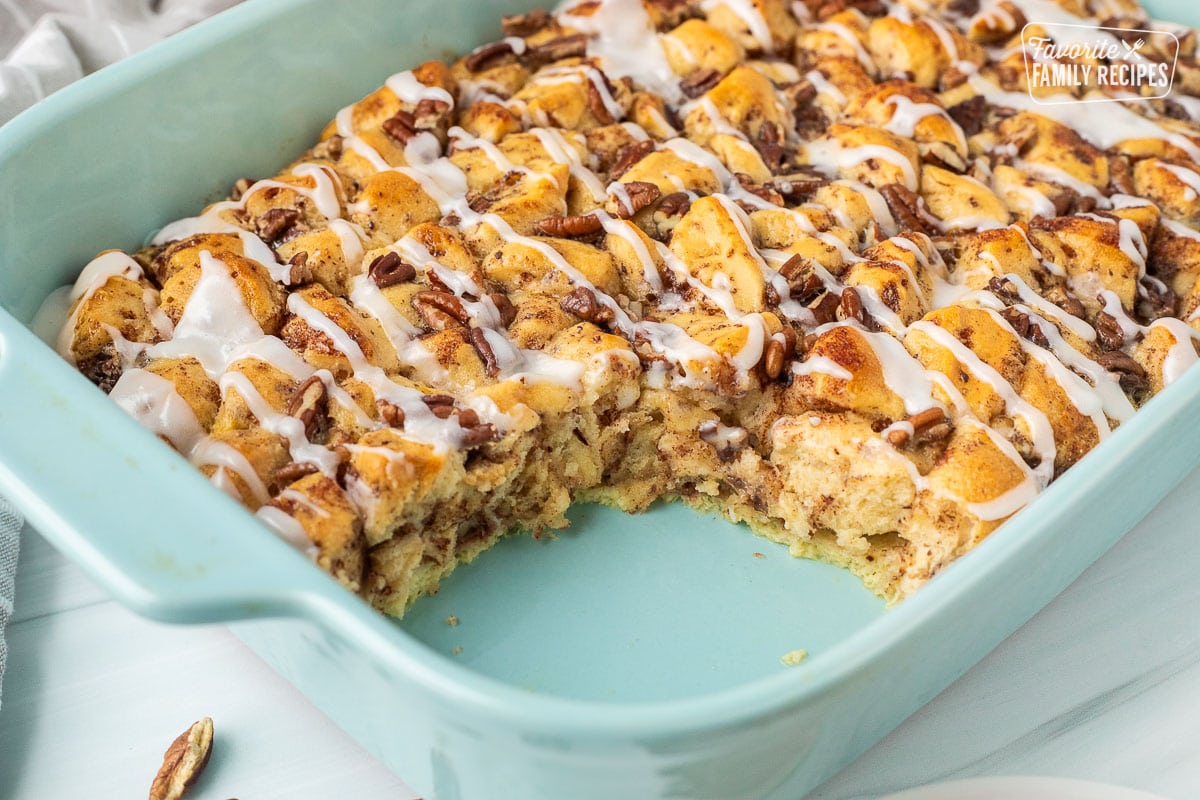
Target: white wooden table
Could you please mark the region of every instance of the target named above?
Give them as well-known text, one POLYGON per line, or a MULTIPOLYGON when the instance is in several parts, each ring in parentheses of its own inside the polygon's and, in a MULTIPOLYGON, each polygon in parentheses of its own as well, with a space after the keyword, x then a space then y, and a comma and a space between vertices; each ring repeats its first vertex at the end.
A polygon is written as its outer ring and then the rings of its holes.
MULTIPOLYGON (((215 719, 218 740, 210 766, 189 797, 201 800, 288 798, 294 800, 409 798, 414 794, 221 626, 175 627, 144 621, 108 599, 78 569, 27 528, 18 571, 15 617, 8 630, 10 656, 0 709, 0 798, 18 800, 85 797, 128 798, 144 797, 167 744, 198 716, 215 719)), ((866 798, 932 781, 980 775, 1033 774, 1092 779, 1149 791, 1176 800, 1200 797, 1200 472, 1193 474, 1138 527, 1059 598, 965 676, 812 797, 827 800, 866 798)))

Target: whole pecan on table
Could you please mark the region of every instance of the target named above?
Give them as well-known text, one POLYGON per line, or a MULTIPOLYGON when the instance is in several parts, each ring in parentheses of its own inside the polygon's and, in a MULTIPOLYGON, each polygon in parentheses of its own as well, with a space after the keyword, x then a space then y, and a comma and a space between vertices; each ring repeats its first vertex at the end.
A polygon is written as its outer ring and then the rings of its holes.
POLYGON ((180 800, 196 781, 207 764, 211 754, 214 732, 212 718, 205 717, 196 722, 176 738, 164 754, 162 766, 154 779, 149 792, 149 800, 180 800))

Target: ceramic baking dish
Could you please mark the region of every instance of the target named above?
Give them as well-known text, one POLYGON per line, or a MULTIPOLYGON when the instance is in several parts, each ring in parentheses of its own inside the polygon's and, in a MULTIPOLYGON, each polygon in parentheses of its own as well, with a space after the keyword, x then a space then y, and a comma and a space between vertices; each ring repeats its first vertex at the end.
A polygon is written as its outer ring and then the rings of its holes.
POLYGON ((27 329, 42 301, 103 247, 135 248, 156 228, 223 195, 237 177, 271 174, 308 143, 337 109, 422 59, 459 52, 498 34, 498 15, 531 7, 531 0, 357 0, 334 5, 311 0, 255 0, 61 92, 0 131, 0 487, 44 535, 133 610, 172 622, 231 621, 245 641, 417 790, 437 799, 797 798, 844 766, 967 669, 1071 582, 1200 461, 1200 370, 1184 376, 980 547, 899 606, 886 610, 847 573, 801 560, 735 526, 670 506, 634 518, 595 508, 576 509, 574 528, 555 539, 512 537, 446 582, 440 595, 421 601, 401 625, 375 613, 280 541, 102 395, 27 329), (779 656, 802 647, 810 656, 795 667, 782 666, 779 656))

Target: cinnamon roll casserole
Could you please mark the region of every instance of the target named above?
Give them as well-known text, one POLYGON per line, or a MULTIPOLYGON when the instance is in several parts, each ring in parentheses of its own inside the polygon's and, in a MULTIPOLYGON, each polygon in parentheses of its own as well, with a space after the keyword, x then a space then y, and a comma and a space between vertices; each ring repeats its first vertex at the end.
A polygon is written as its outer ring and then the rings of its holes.
MULTIPOLYGON (((664 498, 722 514, 801 555, 845 566, 888 601, 903 598, 981 541, 1196 361, 1200 263, 1200 79, 1192 31, 1179 31, 1174 94, 1161 100, 1041 103, 1029 94, 1020 29, 1039 20, 1146 29, 1146 16, 1132 0, 574 0, 562 7, 502 19, 503 36, 452 63, 428 62, 389 77, 379 90, 339 111, 314 146, 272 178, 238 181, 228 199, 165 227, 139 252, 104 251, 82 270, 59 346, 64 357, 231 496, 377 608, 395 616, 509 531, 562 528, 571 502, 599 502, 634 512, 664 498)), ((1150 45, 1139 56, 1162 63, 1175 56, 1150 45)))

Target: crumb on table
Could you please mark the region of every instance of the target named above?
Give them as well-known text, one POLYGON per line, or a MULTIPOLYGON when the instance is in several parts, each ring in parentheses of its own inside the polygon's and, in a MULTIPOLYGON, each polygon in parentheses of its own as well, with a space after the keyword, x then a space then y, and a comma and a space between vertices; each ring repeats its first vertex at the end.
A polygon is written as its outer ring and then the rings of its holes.
POLYGON ((802 662, 807 656, 807 651, 801 648, 793 650, 781 656, 780 661, 787 666, 795 666, 802 662))

